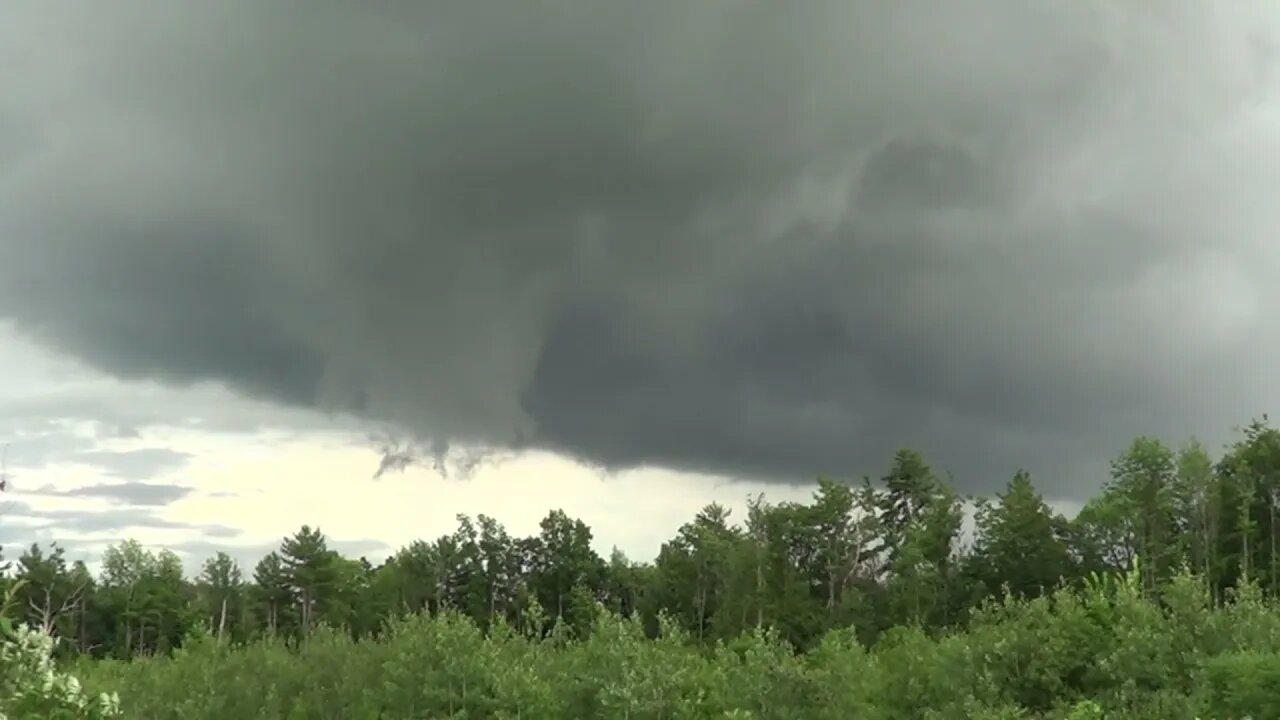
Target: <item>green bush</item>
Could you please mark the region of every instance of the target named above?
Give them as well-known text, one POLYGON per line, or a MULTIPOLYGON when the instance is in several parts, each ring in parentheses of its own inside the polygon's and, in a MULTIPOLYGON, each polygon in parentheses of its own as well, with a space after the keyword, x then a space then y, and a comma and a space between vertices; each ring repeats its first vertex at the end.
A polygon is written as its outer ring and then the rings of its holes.
MULTIPOLYGON (((966 630, 935 634, 913 627, 894 628, 872 647, 861 646, 853 629, 830 631, 806 654, 798 654, 772 630, 764 629, 709 646, 692 640, 673 619, 663 616, 657 639, 648 638, 640 622, 599 611, 585 636, 561 623, 544 637, 536 625, 521 633, 499 621, 486 634, 457 612, 412 616, 390 622, 376 642, 322 627, 296 648, 270 639, 235 647, 200 633, 169 658, 83 662, 75 668, 93 691, 119 691, 123 717, 152 720, 344 718, 354 720, 430 718, 662 718, 827 718, 955 720, 1101 720, 1107 718, 1178 720, 1280 717, 1280 653, 1275 652, 1276 613, 1246 588, 1233 605, 1213 610, 1194 586, 1175 580, 1160 602, 1145 598, 1131 582, 1063 591, 1035 600, 1005 599, 976 610, 966 630)), ((47 648, 24 634, 32 657, 48 659, 47 648)), ((58 699, 70 680, 42 697, 58 699)))
POLYGON ((1248 651, 1213 658, 1207 662, 1207 673, 1210 690, 1209 711, 1212 716, 1223 718, 1280 718, 1280 654, 1270 652, 1248 651))
POLYGON ((92 698, 85 694, 76 677, 56 671, 52 657, 55 639, 25 625, 15 625, 6 618, 0 617, 0 720, 35 718, 51 720, 94 720, 119 717, 118 698, 114 693, 104 693, 92 698))

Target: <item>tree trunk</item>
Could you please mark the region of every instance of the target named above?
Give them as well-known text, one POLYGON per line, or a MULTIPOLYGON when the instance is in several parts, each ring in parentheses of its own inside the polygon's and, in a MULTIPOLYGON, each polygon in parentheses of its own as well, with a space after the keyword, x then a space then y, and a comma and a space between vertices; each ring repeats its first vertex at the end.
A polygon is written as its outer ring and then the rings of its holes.
POLYGON ((267 604, 267 627, 269 635, 275 637, 277 630, 276 604, 274 600, 269 600, 267 604))
POLYGON ((225 629, 227 614, 228 597, 224 594, 221 604, 221 609, 218 626, 217 635, 219 641, 223 640, 225 629))
POLYGON ((83 654, 87 652, 87 632, 85 614, 85 603, 81 602, 78 607, 79 611, 78 618, 79 618, 77 639, 79 653, 83 654))
POLYGON ((763 624, 764 588, 763 557, 763 551, 761 546, 758 542, 757 547, 756 578, 756 629, 762 628, 763 624))
POLYGON ((837 581, 837 568, 833 565, 829 564, 827 568, 828 584, 827 602, 826 603, 829 617, 833 615, 835 610, 837 595, 837 591, 836 587, 837 581))
POLYGON ((704 638, 705 626, 706 590, 702 583, 701 577, 699 578, 697 599, 698 611, 698 637, 700 641, 704 638))
POLYGON ((1270 591, 1273 598, 1276 595, 1277 583, 1276 573, 1277 574, 1275 510, 1275 494, 1273 490, 1270 494, 1268 506, 1269 516, 1270 544, 1270 591))

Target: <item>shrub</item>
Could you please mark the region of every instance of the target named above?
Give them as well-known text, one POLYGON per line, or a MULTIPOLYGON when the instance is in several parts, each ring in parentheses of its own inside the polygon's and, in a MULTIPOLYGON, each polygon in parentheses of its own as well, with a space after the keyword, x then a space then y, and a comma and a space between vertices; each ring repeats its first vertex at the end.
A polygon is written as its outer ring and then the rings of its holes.
POLYGON ((50 720, 95 720, 120 717, 118 695, 104 693, 92 699, 86 697, 76 677, 56 671, 52 655, 56 640, 52 637, 25 625, 15 625, 6 618, 0 618, 0 720, 24 718, 46 718, 50 720))

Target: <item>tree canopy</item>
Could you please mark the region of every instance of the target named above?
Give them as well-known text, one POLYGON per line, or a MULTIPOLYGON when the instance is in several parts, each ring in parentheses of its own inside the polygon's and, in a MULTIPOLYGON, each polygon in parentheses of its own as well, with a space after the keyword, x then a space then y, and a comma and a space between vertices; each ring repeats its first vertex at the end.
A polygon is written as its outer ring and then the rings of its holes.
POLYGON ((59 546, 31 546, 2 568, 7 618, 59 639, 54 658, 78 666, 99 691, 121 690, 121 707, 142 717, 175 717, 160 700, 192 709, 139 673, 178 685, 197 655, 229 685, 206 689, 246 717, 335 717, 323 702, 372 707, 320 693, 325 673, 352 672, 334 683, 366 683, 403 712, 495 717, 512 707, 551 708, 521 717, 598 717, 631 707, 622 717, 704 717, 708 707, 751 713, 732 717, 830 717, 808 695, 867 717, 1098 717, 1090 707, 1151 717, 1187 718, 1188 708, 1244 708, 1261 718, 1275 700, 1242 696, 1280 676, 1280 629, 1269 610, 1280 597, 1280 431, 1255 421, 1216 459, 1196 440, 1174 447, 1150 437, 1137 438, 1112 462, 1110 477, 1071 519, 1049 506, 1028 471, 1014 469, 1004 490, 988 498, 961 498, 917 451, 900 450, 879 479, 848 482, 822 478, 809 503, 749 501, 744 518, 711 503, 683 525, 650 562, 636 562, 615 549, 607 559, 596 552, 591 527, 559 510, 550 510, 533 537, 514 537, 493 517, 459 515, 453 533, 413 542, 379 563, 342 556, 319 527, 303 526, 248 569, 223 551, 207 559, 196 577, 186 578, 179 556, 125 539, 105 551, 97 578, 59 546), (232 677, 260 666, 272 686, 232 677), (741 691, 746 706, 713 696, 741 691), (966 501, 972 509, 972 532, 963 532, 966 501), (227 689, 246 681, 255 695, 227 689))

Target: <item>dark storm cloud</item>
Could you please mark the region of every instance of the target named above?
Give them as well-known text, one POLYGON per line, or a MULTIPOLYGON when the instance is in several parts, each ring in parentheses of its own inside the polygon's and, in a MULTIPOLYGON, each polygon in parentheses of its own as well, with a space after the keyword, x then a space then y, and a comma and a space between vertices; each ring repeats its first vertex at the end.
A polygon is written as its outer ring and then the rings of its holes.
POLYGON ((72 358, 37 347, 0 322, 0 443, 8 443, 12 460, 32 467, 67 460, 75 453, 98 448, 100 444, 123 440, 139 440, 160 429, 164 435, 175 428, 226 433, 258 433, 264 430, 305 432, 324 431, 348 432, 367 431, 369 422, 297 406, 285 406, 234 394, 218 383, 200 383, 178 392, 157 382, 122 382, 102 376, 72 358))
POLYGON ((1020 465, 1039 471, 1055 494, 1096 476, 1133 433, 1214 434, 1264 411, 1276 395, 1267 371, 1280 357, 1270 305, 1276 297, 1280 115, 1273 55, 1280 15, 1265 7, 1180 1, 1146 5, 1092 2, 758 2, 309 4, 306 15, 249 1, 194 4, 39 4, 8 10, 0 34, 6 88, 0 113, 0 312, 33 336, 120 376, 186 383, 210 380, 283 403, 343 410, 402 424, 435 442, 553 447, 611 467, 648 463, 785 478, 878 471, 897 445, 926 449, 968 489, 988 489, 1020 465))

